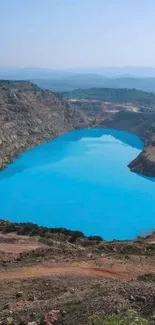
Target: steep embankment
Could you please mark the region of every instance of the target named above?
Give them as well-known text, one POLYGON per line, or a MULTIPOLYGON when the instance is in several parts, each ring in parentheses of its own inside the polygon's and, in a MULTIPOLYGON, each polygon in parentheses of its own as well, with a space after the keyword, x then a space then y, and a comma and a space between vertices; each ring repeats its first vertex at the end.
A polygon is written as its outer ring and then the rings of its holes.
POLYGON ((110 119, 105 120, 100 126, 111 128, 120 129, 128 131, 133 133, 141 137, 145 145, 143 150, 138 157, 129 164, 129 168, 133 171, 149 176, 155 176, 155 113, 138 113, 132 112, 122 111, 112 116, 110 119))
POLYGON ((8 162, 9 162, 22 151, 53 138, 66 131, 76 128, 85 127, 89 124, 89 120, 82 113, 77 110, 75 111, 69 103, 61 98, 56 94, 49 91, 42 90, 32 83, 25 81, 0 81, 0 169, 4 168, 8 162))

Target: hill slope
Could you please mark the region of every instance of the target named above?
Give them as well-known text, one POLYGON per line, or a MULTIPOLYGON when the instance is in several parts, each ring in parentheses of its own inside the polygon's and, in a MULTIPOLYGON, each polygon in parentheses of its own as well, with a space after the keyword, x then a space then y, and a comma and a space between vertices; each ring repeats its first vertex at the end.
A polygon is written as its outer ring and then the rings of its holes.
POLYGON ((68 102, 67 102, 54 93, 42 90, 32 83, 25 81, 0 81, 0 169, 4 168, 6 164, 12 160, 18 153, 57 136, 65 131, 80 127, 87 126, 89 122, 87 118, 80 112, 73 109, 68 102))

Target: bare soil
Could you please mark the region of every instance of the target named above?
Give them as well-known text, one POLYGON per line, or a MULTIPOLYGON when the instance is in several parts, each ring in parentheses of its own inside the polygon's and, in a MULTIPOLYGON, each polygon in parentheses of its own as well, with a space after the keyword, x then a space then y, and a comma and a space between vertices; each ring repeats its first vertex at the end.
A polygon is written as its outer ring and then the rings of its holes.
POLYGON ((46 316, 51 312, 57 320, 53 321, 59 324, 86 324, 88 317, 97 312, 102 311, 106 313, 118 312, 128 307, 132 308, 145 317, 151 317, 154 311, 155 301, 155 284, 138 280, 137 277, 150 273, 155 275, 155 253, 150 243, 154 237, 145 239, 138 242, 109 242, 93 243, 85 247, 78 243, 71 244, 67 241, 60 242, 53 240, 52 244, 42 244, 40 237, 19 236, 16 234, 0 234, 0 249, 1 253, 0 258, 1 265, 0 270, 0 321, 4 324, 9 325, 10 319, 13 324, 19 325, 34 321, 39 325, 46 316), (138 253, 141 246, 144 252, 138 253), (131 253, 131 246, 136 250, 131 253), (148 247, 151 248, 148 255, 148 247), (123 246, 123 252, 120 251, 123 246))

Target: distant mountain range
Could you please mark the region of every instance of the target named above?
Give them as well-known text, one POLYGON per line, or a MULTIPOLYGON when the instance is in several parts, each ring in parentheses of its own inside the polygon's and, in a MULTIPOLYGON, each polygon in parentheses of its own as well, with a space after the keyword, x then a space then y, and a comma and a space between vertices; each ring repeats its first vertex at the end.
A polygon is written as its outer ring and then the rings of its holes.
POLYGON ((99 75, 91 74, 87 74, 83 75, 79 74, 80 75, 75 75, 67 77, 68 78, 54 79, 33 79, 32 81, 38 85, 40 87, 44 89, 49 89, 55 91, 61 92, 66 91, 72 91, 79 88, 83 89, 92 88, 121 88, 134 89, 141 90, 149 92, 154 92, 155 94, 155 78, 135 78, 131 77, 109 78, 105 78, 99 75))
POLYGON ((85 89, 94 87, 99 88, 120 88, 137 89, 146 91, 151 92, 155 92, 155 68, 144 68, 146 67, 138 68, 134 67, 124 68, 112 68, 103 68, 77 69, 59 70, 39 68, 0 68, 0 79, 19 80, 30 80, 37 84, 40 87, 44 89, 48 89, 59 92, 64 91, 71 91, 75 89, 80 88, 85 89))

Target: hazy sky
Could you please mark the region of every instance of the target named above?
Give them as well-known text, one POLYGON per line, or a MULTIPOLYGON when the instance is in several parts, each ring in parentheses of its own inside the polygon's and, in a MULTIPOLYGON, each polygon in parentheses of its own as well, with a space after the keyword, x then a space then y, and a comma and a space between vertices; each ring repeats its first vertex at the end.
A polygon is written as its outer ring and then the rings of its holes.
POLYGON ((0 66, 37 67, 64 68, 74 67, 121 66, 155 66, 155 0, 0 0, 0 66))

